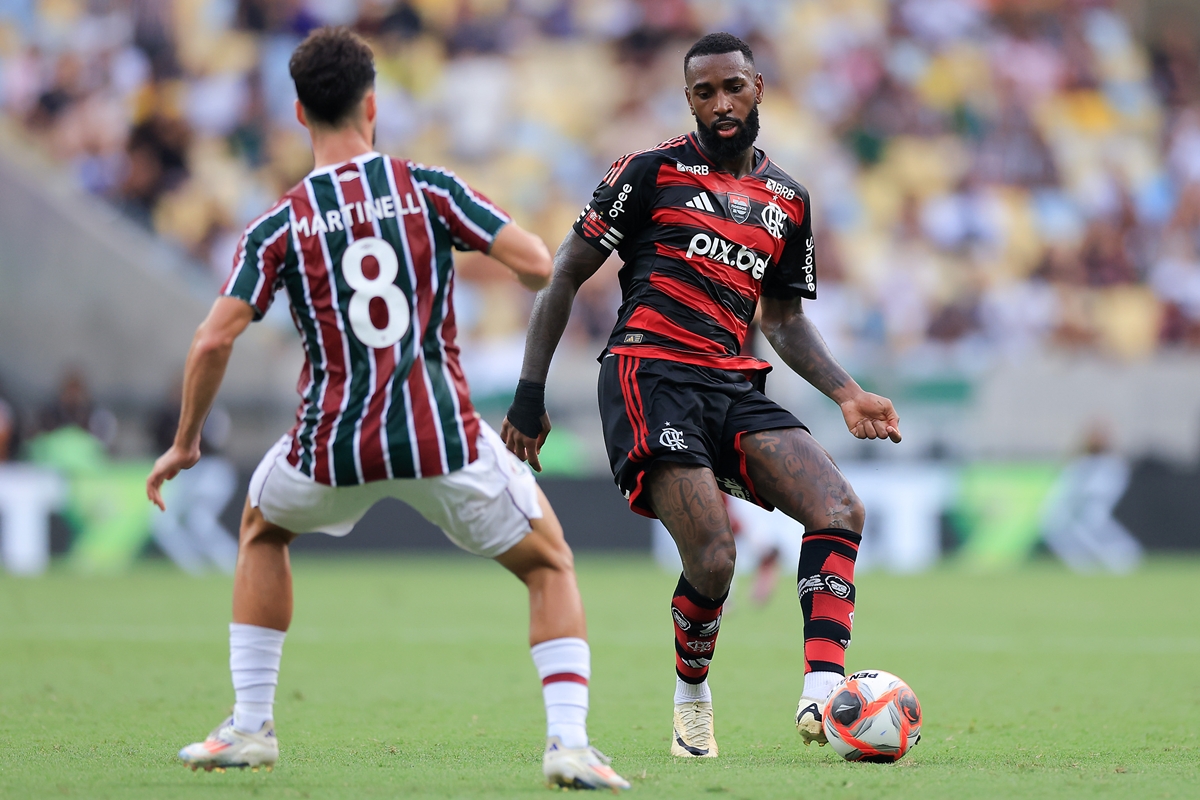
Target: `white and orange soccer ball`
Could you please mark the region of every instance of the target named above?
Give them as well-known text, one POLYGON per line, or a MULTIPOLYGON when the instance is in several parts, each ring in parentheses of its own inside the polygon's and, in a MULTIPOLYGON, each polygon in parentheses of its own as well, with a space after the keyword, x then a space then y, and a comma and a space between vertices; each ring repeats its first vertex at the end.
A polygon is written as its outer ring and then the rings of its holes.
POLYGON ((823 711, 823 728, 829 743, 835 751, 848 761, 889 763, 899 760, 920 740, 922 715, 920 705, 915 694, 906 683, 893 674, 876 670, 864 670, 849 675, 835 687, 823 711))

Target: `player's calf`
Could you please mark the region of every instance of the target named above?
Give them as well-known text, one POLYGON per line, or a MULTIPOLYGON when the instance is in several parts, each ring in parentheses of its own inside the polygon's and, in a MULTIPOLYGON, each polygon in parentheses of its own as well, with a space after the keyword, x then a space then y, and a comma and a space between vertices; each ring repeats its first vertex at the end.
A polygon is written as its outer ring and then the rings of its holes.
POLYGON ((797 572, 797 591, 804 617, 805 681, 796 716, 797 729, 806 743, 827 743, 822 726, 822 710, 834 686, 844 675, 845 651, 850 642, 855 599, 854 568, 861 534, 838 528, 826 528, 805 533, 797 572))
POLYGON ((726 593, 715 599, 704 596, 681 574, 672 602, 672 615, 675 634, 677 681, 671 751, 673 755, 684 757, 715 757, 718 751, 714 731, 711 693, 707 683, 707 676, 719 632, 726 593))

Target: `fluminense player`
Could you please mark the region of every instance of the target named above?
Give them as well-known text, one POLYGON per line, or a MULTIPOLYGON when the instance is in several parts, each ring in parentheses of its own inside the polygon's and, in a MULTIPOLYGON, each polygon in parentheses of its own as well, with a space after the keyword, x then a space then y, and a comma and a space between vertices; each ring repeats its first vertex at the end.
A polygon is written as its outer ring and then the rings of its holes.
POLYGON ((546 286, 552 266, 546 246, 451 172, 381 155, 372 148, 377 111, 373 54, 365 42, 344 28, 314 31, 295 51, 289 65, 297 93, 296 114, 311 136, 316 168, 249 226, 239 244, 230 278, 194 338, 186 363, 181 418, 174 444, 156 463, 147 481, 148 496, 162 508, 161 484, 198 461, 201 428, 221 382, 235 339, 266 312, 278 290, 285 293, 307 357, 299 387, 301 401, 295 426, 267 453, 253 475, 242 519, 230 631, 230 662, 236 699, 233 715, 178 755, 191 767, 272 766, 278 757, 273 705, 282 650, 293 607, 288 545, 300 531, 345 535, 374 503, 389 496, 410 504, 466 551, 497 560, 529 587, 531 653, 542 683, 549 728, 542 766, 548 783, 579 788, 625 789, 629 786, 589 743, 586 728, 590 655, 571 552, 550 506, 527 467, 514 457, 473 409, 455 341, 453 249, 483 251, 504 264, 531 290, 546 286))
POLYGON ((859 438, 900 440, 899 420, 890 400, 864 391, 837 363, 801 306, 817 289, 808 192, 755 147, 764 88, 749 46, 729 33, 702 37, 684 56, 685 93, 698 130, 616 160, 558 250, 552 283, 538 295, 531 322, 521 381, 501 433, 511 451, 538 469, 538 451, 551 427, 544 406, 544 385, 551 358, 565 327, 577 289, 616 251, 624 263, 619 274, 623 297, 616 325, 600 360, 599 399, 605 442, 615 479, 634 512, 662 520, 676 542, 684 568, 672 600, 677 676, 671 752, 680 757, 714 757, 718 753, 707 677, 734 568, 735 543, 721 491, 771 509, 777 507, 806 527, 798 567, 798 592, 804 620, 804 679, 795 723, 805 743, 825 743, 820 709, 844 673, 844 654, 850 640, 855 596, 853 570, 865 516, 862 505, 828 454, 793 415, 762 394, 768 363, 740 353, 747 329, 760 305, 762 332, 785 363, 839 405, 851 434, 859 438))

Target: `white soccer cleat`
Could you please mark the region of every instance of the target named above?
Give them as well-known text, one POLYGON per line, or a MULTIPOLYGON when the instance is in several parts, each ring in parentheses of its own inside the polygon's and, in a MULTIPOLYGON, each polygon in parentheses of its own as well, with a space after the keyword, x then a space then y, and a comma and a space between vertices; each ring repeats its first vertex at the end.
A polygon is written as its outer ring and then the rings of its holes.
POLYGON ((630 784, 610 767, 610 759, 591 746, 580 748, 564 748, 558 736, 548 738, 543 760, 543 770, 548 786, 589 790, 608 789, 616 793, 630 788, 630 784))
POLYGON ((194 770, 203 768, 207 771, 222 771, 228 767, 250 767, 256 770, 261 766, 271 770, 278 759, 278 745, 272 721, 267 721, 257 733, 249 734, 236 730, 233 726, 233 717, 231 716, 212 731, 204 741, 191 744, 179 751, 180 759, 194 770))
POLYGON ((802 697, 799 702, 795 719, 797 729, 806 746, 814 742, 821 746, 828 744, 823 727, 823 711, 828 701, 809 697, 802 697))
POLYGON ((691 701, 674 705, 674 720, 671 750, 672 756, 687 757, 717 757, 718 749, 714 734, 714 723, 712 702, 691 701))

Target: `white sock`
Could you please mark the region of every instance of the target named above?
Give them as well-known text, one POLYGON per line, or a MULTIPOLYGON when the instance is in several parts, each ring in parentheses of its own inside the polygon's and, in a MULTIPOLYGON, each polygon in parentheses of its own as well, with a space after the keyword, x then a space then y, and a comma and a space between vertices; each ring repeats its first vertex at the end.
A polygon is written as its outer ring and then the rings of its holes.
POLYGON ((830 696, 835 685, 843 680, 844 676, 833 672, 808 672, 804 677, 803 696, 824 700, 830 696))
POLYGON ((674 702, 676 705, 694 701, 711 702, 711 693, 707 682, 707 678, 699 684, 693 684, 686 682, 680 679, 677 674, 674 702))
POLYGON ((257 733, 267 721, 273 719, 273 707, 284 640, 286 632, 248 624, 230 623, 230 666, 235 693, 234 728, 245 733, 257 733))
POLYGON ((587 642, 579 638, 561 638, 539 643, 530 649, 539 678, 543 681, 543 693, 547 718, 547 737, 558 736, 565 748, 582 748, 588 745, 586 722, 589 703, 588 680, 590 676, 590 650, 587 642))

